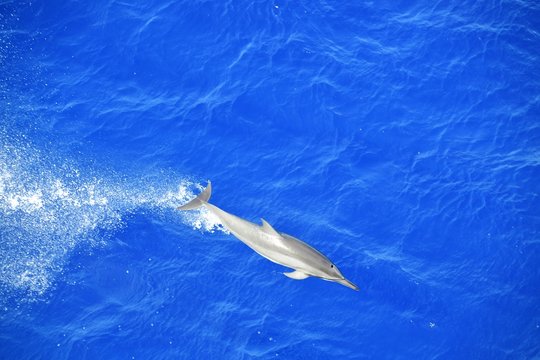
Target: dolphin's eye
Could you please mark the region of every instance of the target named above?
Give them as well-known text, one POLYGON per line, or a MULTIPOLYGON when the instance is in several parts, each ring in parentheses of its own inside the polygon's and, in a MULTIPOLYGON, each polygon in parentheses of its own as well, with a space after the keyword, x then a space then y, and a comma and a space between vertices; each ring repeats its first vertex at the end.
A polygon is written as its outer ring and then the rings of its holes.
POLYGON ((331 268, 334 268, 334 265, 332 263, 331 268))

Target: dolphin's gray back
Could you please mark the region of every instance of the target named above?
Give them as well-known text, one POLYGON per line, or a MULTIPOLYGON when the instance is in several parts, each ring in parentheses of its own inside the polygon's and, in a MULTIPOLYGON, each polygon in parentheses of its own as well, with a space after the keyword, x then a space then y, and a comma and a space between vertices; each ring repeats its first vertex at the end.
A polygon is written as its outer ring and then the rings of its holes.
POLYGON ((292 268, 305 271, 314 276, 323 275, 322 271, 332 265, 331 261, 325 256, 307 244, 287 234, 281 233, 271 234, 263 230, 263 227, 226 212, 211 204, 207 203, 204 205, 220 219, 224 226, 230 231, 239 239, 262 256, 276 263, 292 268))
POLYGON ((290 235, 283 233, 279 233, 283 238, 287 244, 294 256, 300 258, 309 263, 317 262, 317 264, 326 267, 332 266, 332 262, 324 255, 306 243, 290 235))

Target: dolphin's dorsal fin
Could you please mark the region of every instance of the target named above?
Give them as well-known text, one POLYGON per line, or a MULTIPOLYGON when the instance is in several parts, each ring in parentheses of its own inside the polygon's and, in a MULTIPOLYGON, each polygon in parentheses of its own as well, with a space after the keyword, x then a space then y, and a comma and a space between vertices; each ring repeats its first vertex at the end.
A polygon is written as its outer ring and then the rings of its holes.
POLYGON ((268 222, 261 218, 262 224, 262 230, 267 233, 271 235, 280 236, 280 235, 268 222))
POLYGON ((300 280, 306 279, 306 278, 310 276, 298 270, 293 271, 295 272, 283 273, 283 274, 291 279, 300 280))

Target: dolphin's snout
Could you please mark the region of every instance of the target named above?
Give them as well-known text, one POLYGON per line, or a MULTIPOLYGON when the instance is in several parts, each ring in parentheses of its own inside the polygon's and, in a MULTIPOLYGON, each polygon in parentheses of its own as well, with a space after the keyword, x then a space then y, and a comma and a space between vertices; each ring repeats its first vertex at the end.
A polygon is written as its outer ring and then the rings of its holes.
POLYGON ((359 287, 350 281, 344 278, 342 279, 336 280, 336 282, 352 289, 356 291, 359 291, 359 287))

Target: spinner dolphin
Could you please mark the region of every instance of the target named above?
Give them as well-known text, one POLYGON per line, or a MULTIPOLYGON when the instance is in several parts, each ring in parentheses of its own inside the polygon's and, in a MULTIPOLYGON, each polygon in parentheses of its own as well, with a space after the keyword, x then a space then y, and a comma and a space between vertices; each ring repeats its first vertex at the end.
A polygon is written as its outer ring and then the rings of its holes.
POLYGON ((191 210, 203 206, 218 217, 225 227, 240 240, 260 255, 275 263, 295 270, 284 273, 287 277, 298 280, 306 279, 311 276, 338 283, 358 291, 358 286, 345 278, 335 264, 324 255, 306 243, 292 236, 276 231, 269 223, 262 219, 262 225, 258 225, 231 214, 209 203, 211 192, 211 185, 210 180, 203 192, 183 206, 178 207, 179 210, 191 210))

